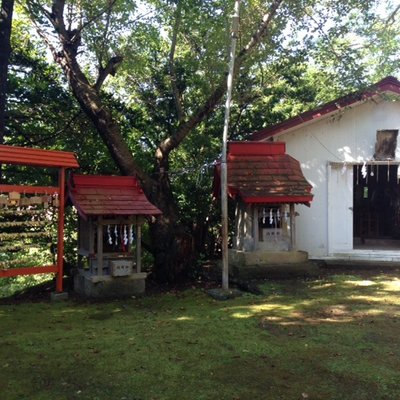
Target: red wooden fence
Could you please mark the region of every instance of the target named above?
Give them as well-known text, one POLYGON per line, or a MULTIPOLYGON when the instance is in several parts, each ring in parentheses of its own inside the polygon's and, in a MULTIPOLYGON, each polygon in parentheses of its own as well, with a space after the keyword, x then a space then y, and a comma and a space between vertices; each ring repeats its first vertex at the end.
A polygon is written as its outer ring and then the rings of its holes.
POLYGON ((65 173, 67 168, 78 168, 79 164, 74 153, 58 151, 43 150, 12 146, 0 145, 0 164, 13 164, 17 165, 48 168, 49 167, 58 168, 58 187, 15 185, 10 185, 0 184, 0 193, 9 192, 13 192, 35 194, 43 194, 58 195, 59 201, 58 213, 57 246, 57 255, 56 264, 52 265, 29 267, 19 267, 7 269, 0 269, 0 277, 7 277, 45 273, 56 273, 56 292, 63 292, 63 264, 64 242, 65 180, 65 173))

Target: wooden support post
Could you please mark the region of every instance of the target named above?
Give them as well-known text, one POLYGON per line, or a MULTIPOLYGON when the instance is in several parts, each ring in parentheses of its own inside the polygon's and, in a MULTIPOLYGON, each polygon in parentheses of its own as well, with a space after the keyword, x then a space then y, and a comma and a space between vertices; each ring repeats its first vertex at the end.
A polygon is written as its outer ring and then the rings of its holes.
POLYGON ((255 204, 250 207, 252 207, 252 211, 253 225, 253 230, 254 246, 254 250, 258 250, 260 246, 259 241, 260 241, 259 234, 259 206, 256 204, 255 204))
POLYGON ((102 277, 103 273, 103 233, 102 216, 99 216, 97 220, 97 275, 102 277))
POLYGON ((136 272, 139 273, 141 272, 141 243, 142 235, 141 226, 139 222, 137 220, 136 231, 136 272))
POLYGON ((294 203, 290 203, 290 249, 292 252, 295 248, 295 208, 294 203))
POLYGON ((57 264, 56 287, 56 292, 63 292, 63 263, 64 241, 64 223, 65 201, 65 168, 59 168, 59 177, 58 181, 59 185, 59 200, 58 215, 57 254, 57 264))
POLYGON ((95 222, 93 219, 94 218, 89 217, 87 223, 87 229, 89 230, 88 237, 89 237, 88 242, 89 240, 88 246, 88 250, 89 254, 94 254, 95 252, 94 242, 95 236, 94 234, 95 222))

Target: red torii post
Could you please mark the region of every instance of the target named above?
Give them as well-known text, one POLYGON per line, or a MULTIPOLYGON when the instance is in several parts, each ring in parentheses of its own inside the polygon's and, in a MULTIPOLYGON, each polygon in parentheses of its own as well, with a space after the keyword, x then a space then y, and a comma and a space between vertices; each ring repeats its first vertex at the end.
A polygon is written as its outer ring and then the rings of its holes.
POLYGON ((28 275, 44 273, 56 273, 56 292, 63 292, 63 263, 64 241, 64 222, 65 200, 65 173, 67 168, 79 168, 78 162, 74 153, 69 152, 35 149, 14 146, 0 145, 0 164, 9 164, 47 168, 58 168, 58 187, 15 185, 0 184, 0 192, 16 192, 30 194, 35 194, 39 193, 52 195, 57 194, 59 198, 57 240, 57 260, 56 265, 41 266, 7 269, 0 269, 0 277, 11 277, 21 275, 28 275))

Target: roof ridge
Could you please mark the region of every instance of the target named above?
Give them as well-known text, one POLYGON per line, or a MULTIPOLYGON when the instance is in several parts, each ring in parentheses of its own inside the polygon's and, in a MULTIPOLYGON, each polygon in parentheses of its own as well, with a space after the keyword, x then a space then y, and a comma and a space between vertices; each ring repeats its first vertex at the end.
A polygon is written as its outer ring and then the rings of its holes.
POLYGON ((352 92, 316 107, 313 108, 281 122, 267 127, 251 134, 248 140, 253 141, 262 140, 271 137, 308 122, 318 120, 322 117, 329 114, 340 111, 344 108, 366 100, 380 93, 389 91, 400 96, 400 82, 395 76, 387 76, 379 81, 362 89, 352 92))

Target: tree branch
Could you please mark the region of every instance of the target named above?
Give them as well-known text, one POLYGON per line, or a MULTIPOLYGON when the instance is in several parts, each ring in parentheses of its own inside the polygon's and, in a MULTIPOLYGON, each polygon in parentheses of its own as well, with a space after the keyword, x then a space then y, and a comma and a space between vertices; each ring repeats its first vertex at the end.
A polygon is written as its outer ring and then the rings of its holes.
POLYGON ((29 11, 27 14, 32 21, 33 19, 33 15, 35 15, 35 13, 32 7, 32 5, 35 5, 43 14, 45 16, 50 20, 51 18, 51 14, 43 5, 38 2, 34 0, 29 0, 30 1, 27 1, 25 7, 23 4, 22 6, 29 11))
POLYGON ((114 76, 118 67, 122 62, 124 57, 120 56, 113 56, 115 57, 110 58, 107 64, 104 68, 100 66, 99 69, 99 74, 96 82, 94 86, 94 89, 98 92, 99 92, 101 87, 108 75, 110 75, 114 76))
POLYGON ((57 50, 56 49, 53 45, 51 41, 44 32, 38 25, 34 19, 32 18, 30 18, 35 28, 37 33, 39 36, 45 43, 49 49, 52 55, 55 62, 57 62, 58 54, 57 50))
MULTIPOLYGON (((317 28, 320 33, 325 39, 328 44, 331 53, 338 62, 339 63, 343 61, 342 57, 336 50, 329 35, 325 32, 324 27, 324 26, 315 19, 313 15, 312 15, 306 11, 306 15, 316 24, 317 28)), ((357 80, 360 85, 362 85, 362 81, 359 77, 355 75, 355 79, 357 80)))
POLYGON ((177 38, 181 21, 182 13, 182 1, 178 0, 176 9, 175 14, 175 21, 173 29, 173 32, 169 57, 169 71, 171 82, 171 86, 172 92, 175 102, 176 109, 178 121, 180 122, 184 119, 184 115, 181 103, 181 98, 179 90, 177 86, 177 79, 174 62, 175 53, 177 38))
POLYGON ((398 5, 392 12, 388 17, 386 22, 385 24, 385 28, 388 28, 388 26, 393 24, 396 20, 397 13, 400 11, 400 5, 398 5))
MULTIPOLYGON (((136 175, 142 182, 144 187, 149 191, 154 181, 140 168, 121 134, 119 127, 114 120, 110 112, 104 105, 98 93, 90 83, 88 79, 82 70, 77 60, 77 51, 80 45, 80 35, 75 30, 71 31, 66 30, 64 19, 64 0, 54 0, 50 17, 50 21, 58 34, 59 40, 62 47, 61 51, 57 52, 43 32, 41 36, 46 42, 52 52, 56 62, 61 66, 67 78, 73 93, 87 117, 91 120, 109 151, 111 156, 120 170, 125 175, 136 175)), ((113 68, 118 60, 113 61, 102 75, 104 77, 113 72, 113 68)))
POLYGON ((67 32, 64 21, 64 14, 65 0, 54 0, 52 6, 52 12, 50 15, 50 21, 53 25, 59 35, 66 36, 67 32))
MULTIPOLYGON (((194 128, 200 124, 205 118, 211 114, 215 107, 221 100, 225 94, 227 85, 226 80, 227 74, 224 74, 218 86, 201 107, 187 121, 183 121, 178 127, 176 132, 162 142, 156 152, 156 157, 159 159, 168 154, 178 146, 194 128)), ((265 14, 258 28, 249 41, 239 52, 236 61, 234 73, 234 78, 236 78, 241 65, 251 53, 256 46, 266 37, 270 34, 270 27, 279 7, 284 0, 275 0, 270 7, 269 12, 265 14)))
POLYGON ((262 39, 266 37, 270 32, 270 26, 272 21, 276 14, 278 9, 284 0, 275 0, 270 7, 269 12, 263 16, 263 18, 256 32, 252 36, 247 45, 242 48, 239 52, 236 59, 236 64, 240 65, 251 51, 260 43, 262 39))
POLYGON ((78 30, 80 34, 88 25, 89 25, 95 21, 99 18, 105 13, 107 12, 109 13, 115 4, 116 4, 117 0, 113 0, 108 2, 110 3, 100 11, 100 12, 80 26, 78 30))

